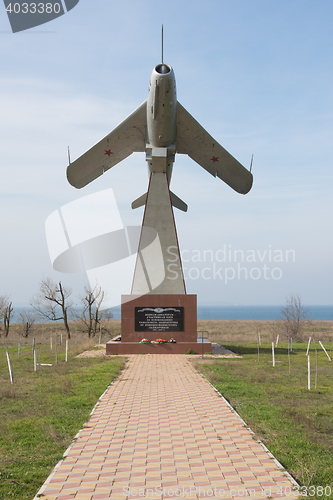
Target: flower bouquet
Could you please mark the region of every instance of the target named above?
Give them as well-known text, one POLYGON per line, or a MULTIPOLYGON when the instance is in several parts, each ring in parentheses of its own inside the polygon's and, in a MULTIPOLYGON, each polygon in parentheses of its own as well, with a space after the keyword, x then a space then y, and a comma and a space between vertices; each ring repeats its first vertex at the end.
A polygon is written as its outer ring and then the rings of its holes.
POLYGON ((139 342, 141 343, 143 343, 148 344, 152 342, 148 339, 144 338, 139 342))
POLYGON ((156 343, 160 344, 168 342, 166 340, 162 339, 156 339, 156 343))
POLYGON ((176 343, 176 340, 174 338, 170 338, 168 342, 171 343, 176 343))

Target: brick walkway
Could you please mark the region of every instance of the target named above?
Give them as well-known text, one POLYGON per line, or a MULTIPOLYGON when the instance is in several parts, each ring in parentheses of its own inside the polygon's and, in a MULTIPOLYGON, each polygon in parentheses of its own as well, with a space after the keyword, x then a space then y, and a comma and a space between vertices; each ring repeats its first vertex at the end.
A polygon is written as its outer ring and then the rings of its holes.
POLYGON ((67 450, 65 460, 59 464, 39 492, 44 500, 66 500, 70 499, 93 500, 140 498, 240 498, 293 497, 291 480, 270 455, 253 437, 240 419, 214 390, 205 379, 198 374, 184 355, 131 355, 127 368, 103 396, 85 428, 79 434, 73 445, 67 450))

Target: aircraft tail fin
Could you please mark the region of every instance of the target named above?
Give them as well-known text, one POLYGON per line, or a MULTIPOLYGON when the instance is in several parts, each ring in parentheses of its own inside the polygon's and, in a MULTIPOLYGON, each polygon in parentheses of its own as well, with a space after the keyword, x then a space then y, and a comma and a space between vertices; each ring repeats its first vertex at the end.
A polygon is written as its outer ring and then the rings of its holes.
MULTIPOLYGON (((170 190, 171 201, 172 205, 182 211, 186 212, 188 208, 187 204, 183 201, 176 195, 172 192, 170 190)), ((147 193, 145 193, 138 198, 132 202, 132 209, 135 209, 145 205, 147 197, 147 193)))

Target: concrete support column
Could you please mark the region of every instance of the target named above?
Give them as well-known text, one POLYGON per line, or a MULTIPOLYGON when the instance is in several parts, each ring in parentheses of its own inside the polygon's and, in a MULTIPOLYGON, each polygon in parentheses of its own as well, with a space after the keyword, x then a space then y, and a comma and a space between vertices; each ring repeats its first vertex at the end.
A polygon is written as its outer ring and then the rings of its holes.
MULTIPOLYGON (((175 225, 167 175, 166 171, 154 171, 153 167, 150 179, 140 240, 137 260, 133 280, 132 291, 132 295, 155 294, 185 294, 186 292, 175 225), (157 231, 158 237, 155 245, 147 245, 145 234, 149 234, 149 230, 145 232, 146 228, 151 228, 157 231)), ((164 170, 161 166, 160 160, 158 164, 158 170, 164 170)))

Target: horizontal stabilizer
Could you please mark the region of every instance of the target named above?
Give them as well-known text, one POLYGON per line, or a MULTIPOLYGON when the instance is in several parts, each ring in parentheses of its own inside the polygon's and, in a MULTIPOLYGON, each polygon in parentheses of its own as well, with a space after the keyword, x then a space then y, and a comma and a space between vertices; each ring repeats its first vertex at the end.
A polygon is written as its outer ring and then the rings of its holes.
MULTIPOLYGON (((186 203, 184 202, 172 192, 170 191, 171 202, 174 207, 177 208, 182 211, 187 212, 188 207, 186 203)), ((132 209, 135 209, 145 205, 147 197, 147 193, 145 193, 138 198, 134 201, 132 203, 132 209)))
POLYGON ((233 189, 239 193, 244 194, 248 193, 252 187, 253 179, 252 173, 243 166, 216 141, 193 117, 178 101, 177 108, 177 130, 176 149, 177 153, 186 154, 206 170, 212 175, 221 179, 233 189))
POLYGON ((172 192, 170 190, 171 201, 173 206, 184 212, 187 212, 188 208, 187 204, 178 197, 172 192))
POLYGON ((146 101, 104 138, 73 162, 67 167, 67 177, 70 184, 77 188, 81 188, 85 186, 101 175, 106 171, 130 155, 134 152, 144 152, 146 148, 146 101))
POLYGON ((144 205, 145 205, 147 197, 147 193, 146 193, 142 195, 134 201, 133 201, 131 206, 133 210, 134 209, 138 208, 144 205))

